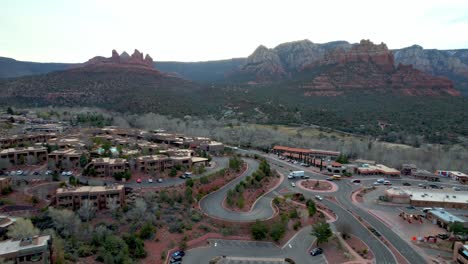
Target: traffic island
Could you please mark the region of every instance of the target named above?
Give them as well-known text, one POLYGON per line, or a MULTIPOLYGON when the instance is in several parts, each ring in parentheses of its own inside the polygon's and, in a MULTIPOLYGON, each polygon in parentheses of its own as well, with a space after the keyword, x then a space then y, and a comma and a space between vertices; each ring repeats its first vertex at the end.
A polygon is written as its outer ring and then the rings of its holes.
POLYGON ((338 186, 334 183, 328 181, 322 180, 301 180, 297 182, 297 186, 302 189, 305 190, 313 192, 322 193, 330 193, 335 192, 338 190, 338 186))

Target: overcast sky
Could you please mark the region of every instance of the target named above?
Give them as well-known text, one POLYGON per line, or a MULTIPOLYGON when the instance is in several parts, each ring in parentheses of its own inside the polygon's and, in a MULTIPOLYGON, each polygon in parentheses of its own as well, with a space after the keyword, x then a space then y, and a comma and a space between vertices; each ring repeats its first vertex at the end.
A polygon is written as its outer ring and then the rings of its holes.
POLYGON ((448 49, 468 48, 468 1, 442 0, 397 0, 389 1, 365 0, 343 1, 329 0, 325 1, 301 0, 274 1, 248 0, 168 0, 164 1, 150 0, 121 1, 117 0, 1 0, 0 5, 0 56, 11 57, 20 60, 47 62, 82 62, 96 55, 110 57, 112 48, 121 53, 124 49, 131 54, 135 48, 152 56, 154 60, 197 61, 223 59, 248 56, 260 43, 271 48, 281 43, 304 39, 319 43, 337 40, 345 40, 353 43, 365 38, 377 43, 384 42, 392 49, 418 44, 426 48, 448 49))

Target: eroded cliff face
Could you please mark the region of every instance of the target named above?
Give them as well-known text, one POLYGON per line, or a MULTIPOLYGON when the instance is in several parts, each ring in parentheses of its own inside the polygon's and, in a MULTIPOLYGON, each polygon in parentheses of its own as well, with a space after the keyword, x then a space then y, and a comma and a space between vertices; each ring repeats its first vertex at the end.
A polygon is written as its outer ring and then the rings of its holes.
POLYGON ((370 93, 377 92, 381 93, 390 92, 405 95, 425 95, 430 96, 449 95, 456 96, 460 95, 449 79, 430 75, 413 67, 395 63, 395 59, 393 54, 384 43, 375 44, 368 40, 363 40, 356 44, 350 44, 346 42, 334 42, 323 44, 316 44, 306 40, 281 44, 272 50, 260 45, 236 74, 242 74, 241 81, 253 83, 264 82, 272 82, 277 81, 302 83, 298 86, 304 90, 304 96, 335 96, 354 91, 370 93))
POLYGON ((395 59, 395 64, 413 65, 414 68, 433 75, 445 75, 443 76, 452 75, 468 78, 468 51, 461 50, 455 51, 450 51, 430 49, 425 50, 422 46, 414 45, 413 46, 393 51, 395 59))
POLYGON ((286 72, 283 67, 280 59, 276 52, 261 45, 248 57, 245 64, 240 68, 236 74, 252 81, 261 81, 265 82, 274 80, 282 78, 286 76, 286 72))

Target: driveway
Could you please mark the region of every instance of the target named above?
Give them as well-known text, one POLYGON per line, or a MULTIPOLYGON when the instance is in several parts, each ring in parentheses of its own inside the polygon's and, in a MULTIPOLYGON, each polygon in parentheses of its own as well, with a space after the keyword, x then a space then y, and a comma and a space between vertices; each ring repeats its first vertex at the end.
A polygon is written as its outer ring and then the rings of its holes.
POLYGON ((227 195, 228 191, 233 188, 246 177, 250 175, 258 169, 259 165, 258 161, 251 159, 243 159, 248 165, 247 171, 237 178, 224 186, 217 191, 205 196, 200 202, 200 206, 203 212, 211 216, 221 219, 232 221, 242 222, 247 221, 264 220, 272 217, 275 212, 271 205, 271 202, 274 197, 271 193, 264 196, 257 200, 252 209, 248 212, 236 212, 229 210, 222 206, 223 201, 227 195))
POLYGON ((315 237, 310 235, 311 227, 304 228, 294 237, 282 247, 280 247, 273 243, 269 242, 246 241, 214 239, 209 241, 209 245, 206 247, 202 247, 189 250, 184 258, 184 263, 208 263, 213 258, 217 256, 224 256, 250 258, 248 262, 241 262, 244 263, 268 263, 261 260, 267 258, 271 258, 275 259, 280 258, 292 258, 297 264, 316 263, 326 263, 325 259, 323 255, 313 257, 306 252, 310 246, 315 241, 315 237))

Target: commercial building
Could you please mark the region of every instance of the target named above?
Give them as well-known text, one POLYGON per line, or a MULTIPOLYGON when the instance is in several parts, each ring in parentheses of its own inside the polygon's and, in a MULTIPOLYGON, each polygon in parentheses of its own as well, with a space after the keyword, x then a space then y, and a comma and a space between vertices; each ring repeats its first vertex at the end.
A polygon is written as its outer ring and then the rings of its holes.
POLYGON ((400 176, 400 171, 393 168, 390 168, 384 165, 380 164, 372 165, 368 164, 364 164, 361 166, 356 168, 355 174, 356 173, 362 175, 375 175, 396 176, 400 176))
POLYGON ((451 223, 455 223, 456 222, 461 223, 466 227, 467 223, 466 220, 460 217, 454 215, 442 209, 434 209, 428 211, 426 217, 429 221, 432 221, 432 223, 437 225, 445 229, 449 230, 449 227, 451 223))
POLYGON ((75 210, 79 209, 85 202, 89 202, 93 206, 98 209, 112 208, 112 206, 116 206, 120 207, 124 205, 125 201, 125 192, 124 185, 110 185, 108 186, 86 186, 75 188, 61 188, 57 189, 56 194, 56 205, 61 207, 68 208, 75 210))
POLYGON ((73 169, 79 167, 80 163, 80 159, 84 152, 79 150, 71 149, 65 149, 63 150, 56 150, 48 154, 48 157, 49 161, 54 161, 57 168, 69 169, 73 169))
POLYGON ((436 182, 440 181, 439 176, 439 175, 430 172, 426 170, 422 170, 418 169, 416 165, 412 164, 403 164, 402 167, 401 174, 415 178, 415 179, 424 180, 436 182))
POLYGON ((275 154, 290 158, 296 159, 297 160, 301 160, 305 162, 311 163, 313 158, 320 158, 333 159, 339 156, 340 152, 324 150, 312 149, 293 148, 284 146, 274 146, 272 150, 275 154))
POLYGON ((29 163, 33 164, 42 162, 47 161, 47 149, 44 147, 29 147, 25 148, 11 148, 0 151, 0 159, 4 159, 9 160, 12 165, 19 165, 29 163))
POLYGON ((455 191, 447 189, 423 189, 411 187, 391 187, 385 191, 385 195, 389 201, 396 203, 408 203, 414 206, 423 207, 438 207, 447 208, 464 209, 468 209, 468 193, 464 192, 455 191))
POLYGON ((36 236, 19 240, 12 240, 12 239, 0 242, 0 258, 6 262, 19 263, 28 263, 47 264, 52 263, 52 240, 50 235, 46 235, 42 236, 36 236))
POLYGON ((111 177, 115 174, 124 172, 130 169, 129 163, 127 160, 119 158, 113 159, 115 158, 110 158, 104 157, 106 158, 97 158, 93 159, 85 168, 89 171, 94 171, 94 176, 103 177, 111 177))

